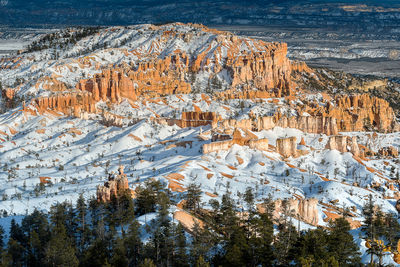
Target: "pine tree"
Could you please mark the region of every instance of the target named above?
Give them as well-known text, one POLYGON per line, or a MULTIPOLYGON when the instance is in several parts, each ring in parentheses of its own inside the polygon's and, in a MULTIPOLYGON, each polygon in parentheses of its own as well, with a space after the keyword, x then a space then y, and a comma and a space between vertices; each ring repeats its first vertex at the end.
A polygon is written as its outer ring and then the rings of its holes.
MULTIPOLYGON (((192 241, 189 247, 190 247, 189 260, 192 266, 196 264, 201 256, 205 259, 208 259, 210 252, 214 247, 217 242, 217 239, 215 235, 215 232, 209 229, 208 225, 204 225, 202 229, 196 222, 192 229, 192 241)), ((212 253, 215 254, 217 253, 212 253)))
POLYGON ((26 242, 26 236, 25 236, 21 226, 15 222, 15 219, 13 219, 11 220, 10 231, 10 239, 12 239, 22 244, 23 246, 26 242))
POLYGON ((125 241, 125 246, 127 250, 127 254, 129 266, 137 266, 141 260, 142 259, 143 251, 143 245, 140 236, 139 228, 140 226, 138 222, 137 221, 133 221, 130 225, 128 229, 128 231, 124 241, 125 241))
POLYGON ((173 261, 173 266, 182 267, 188 267, 189 265, 189 259, 187 253, 187 244, 185 234, 185 232, 183 227, 180 222, 175 228, 175 234, 174 239, 176 243, 173 261))
POLYGON ((141 267, 156 267, 156 266, 153 261, 153 260, 147 258, 138 266, 141 267))
POLYGON ((291 218, 294 215, 292 210, 289 209, 288 202, 287 200, 282 200, 282 209, 281 216, 278 223, 278 228, 279 232, 275 238, 275 256, 280 265, 287 265, 294 257, 291 252, 294 248, 295 244, 297 240, 298 234, 295 228, 292 223, 291 218))
POLYGON ((104 222, 101 218, 98 223, 94 232, 95 239, 92 241, 90 246, 86 250, 83 256, 82 265, 87 266, 101 266, 105 263, 107 259, 110 259, 110 245, 109 243, 113 240, 110 235, 106 232, 104 222))
POLYGON ((124 226, 129 223, 134 219, 134 206, 132 198, 128 190, 121 193, 118 198, 112 198, 111 202, 107 204, 107 214, 106 218, 109 226, 114 228, 117 227, 121 227, 122 232, 123 236, 125 233, 124 226))
POLYGON ((45 254, 45 261, 48 266, 78 266, 79 262, 76 256, 76 251, 72 243, 71 239, 67 236, 67 232, 63 224, 58 225, 53 227, 50 240, 46 247, 45 254))
POLYGON ((195 213, 198 213, 200 209, 201 196, 202 190, 201 192, 200 186, 193 183, 192 183, 188 185, 186 199, 185 208, 195 213))
POLYGON ((234 231, 236 230, 236 226, 239 225, 239 218, 237 217, 236 208, 234 201, 231 197, 229 193, 227 193, 222 196, 222 199, 219 214, 220 214, 221 224, 221 228, 220 230, 225 233, 227 241, 228 240, 229 240, 234 231))
POLYGON ((25 249, 27 241, 27 239, 20 225, 16 223, 14 219, 11 220, 10 231, 10 235, 7 248, 8 258, 10 259, 12 267, 13 266, 17 266, 24 265, 26 261, 26 254, 27 254, 25 249))
POLYGON ((156 249, 156 263, 160 264, 164 266, 168 266, 171 264, 173 251, 175 250, 174 245, 172 238, 172 229, 170 221, 168 216, 169 214, 169 210, 170 200, 168 196, 165 192, 159 192, 158 202, 160 206, 157 217, 156 222, 157 228, 153 234, 154 242, 156 249))
POLYGON ((252 235, 249 240, 250 251, 252 262, 252 266, 256 266, 260 265, 265 266, 271 266, 274 259, 272 247, 272 243, 274 235, 273 224, 269 214, 265 213, 258 213, 258 216, 254 218, 253 223, 255 226, 252 235))
POLYGON ((42 245, 42 243, 39 236, 34 229, 29 235, 28 252, 28 256, 27 262, 28 266, 38 266, 36 267, 42 266, 44 262, 45 252, 45 244, 42 245))
POLYGON ((154 212, 156 208, 158 194, 162 188, 161 184, 157 181, 151 181, 145 183, 145 187, 139 186, 136 190, 136 204, 135 202, 136 211, 138 215, 142 215, 150 212, 154 212))
POLYGON ((393 248, 395 248, 400 238, 400 225, 395 214, 389 213, 387 214, 386 214, 384 219, 385 221, 385 231, 384 236, 388 243, 387 245, 393 248))
POLYGON ((296 243, 295 247, 295 253, 298 258, 298 262, 303 263, 308 260, 312 259, 312 263, 318 263, 325 262, 329 255, 328 246, 328 232, 322 228, 318 228, 314 230, 309 230, 301 233, 296 243))
POLYGON ((86 244, 89 238, 89 234, 86 217, 87 215, 87 207, 83 194, 80 194, 76 204, 77 216, 77 246, 79 254, 81 255, 86 246, 86 244))
POLYGON ((3 251, 4 245, 4 237, 5 231, 4 233, 4 229, 0 224, 0 256, 3 251))
POLYGON ((28 242, 26 247, 28 255, 27 256, 28 266, 42 266, 44 258, 45 252, 45 248, 50 238, 50 233, 48 220, 46 215, 42 212, 35 209, 31 214, 24 217, 21 224, 22 230, 27 234, 28 242))
POLYGON ((246 237, 243 227, 237 226, 233 230, 231 236, 224 247, 225 254, 224 258, 225 266, 238 266, 236 267, 245 266, 250 260, 250 256, 248 252, 249 248, 246 237))
POLYGON ((370 193, 368 201, 364 207, 363 208, 362 213, 364 218, 364 222, 362 226, 362 230, 366 236, 367 239, 372 240, 375 238, 375 231, 373 223, 374 219, 375 213, 374 205, 372 200, 372 196, 370 193))
POLYGON ((118 238, 113 242, 114 244, 112 253, 112 257, 110 261, 110 262, 112 266, 117 266, 121 267, 128 266, 128 259, 126 255, 127 253, 124 242, 124 239, 120 238, 118 238))
POLYGON ((21 244, 21 243, 14 239, 10 237, 7 247, 7 261, 9 262, 9 266, 17 267, 18 266, 23 266, 25 263, 25 252, 24 248, 21 244))
POLYGON ((340 266, 354 266, 360 264, 360 253, 356 244, 353 239, 353 236, 349 232, 351 228, 349 222, 345 218, 341 217, 330 223, 330 232, 328 240, 328 250, 333 257, 338 260, 340 266))

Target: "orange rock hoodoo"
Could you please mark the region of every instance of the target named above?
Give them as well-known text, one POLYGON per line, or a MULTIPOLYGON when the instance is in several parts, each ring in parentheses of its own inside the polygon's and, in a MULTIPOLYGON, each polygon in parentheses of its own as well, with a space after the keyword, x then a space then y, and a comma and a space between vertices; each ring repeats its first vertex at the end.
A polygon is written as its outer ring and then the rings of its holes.
POLYGON ((214 113, 216 112, 199 112, 193 111, 195 112, 183 112, 181 122, 179 126, 182 127, 197 127, 206 125, 210 125, 217 122, 219 120, 219 116, 214 113))
POLYGON ((357 139, 355 136, 351 137, 338 135, 336 136, 330 136, 329 140, 326 146, 327 149, 334 149, 339 151, 342 153, 346 152, 350 152, 354 154, 355 156, 359 156, 360 155, 360 151, 357 143, 357 139))
POLYGON ((291 63, 287 56, 287 43, 272 43, 268 44, 260 41, 259 44, 265 46, 265 51, 257 52, 245 52, 238 56, 235 53, 234 49, 238 49, 234 46, 228 53, 228 57, 226 62, 226 66, 231 69, 233 74, 231 87, 235 88, 239 87, 245 90, 235 91, 227 91, 222 93, 221 96, 228 98, 241 98, 274 97, 279 97, 286 96, 291 94, 291 63), (256 92, 250 89, 255 88, 261 91, 256 92), (275 89, 270 91, 269 89, 275 89))
POLYGON ((118 170, 119 174, 115 176, 112 173, 109 177, 107 182, 102 186, 98 186, 96 196, 97 194, 97 201, 102 202, 107 202, 111 200, 113 198, 117 198, 123 193, 127 190, 129 190, 129 187, 127 178, 126 174, 124 174, 123 170, 123 166, 120 166, 118 170))
POLYGON ((295 116, 287 118, 285 115, 280 118, 277 116, 268 116, 266 117, 258 117, 256 120, 246 119, 238 121, 233 119, 225 120, 220 123, 223 128, 234 127, 255 131, 269 130, 275 127, 290 128, 295 128, 307 133, 314 133, 319 134, 334 135, 338 134, 337 124, 335 118, 318 116, 295 116))
POLYGON ((138 96, 154 97, 158 96, 176 94, 186 94, 191 92, 190 84, 184 81, 185 73, 188 73, 189 57, 184 53, 179 54, 174 54, 165 58, 149 62, 142 62, 138 64, 137 68, 131 68, 129 67, 104 70, 101 74, 97 74, 92 78, 81 80, 76 87, 79 90, 91 92, 95 101, 104 100, 109 100, 112 102, 119 102, 123 97, 132 100, 136 100, 138 96))
MULTIPOLYGON (((217 74, 223 70, 227 71, 231 74, 232 82, 229 89, 223 93, 227 98, 237 97, 234 95, 240 93, 242 97, 250 98, 259 97, 279 97, 291 94, 291 74, 292 64, 286 56, 287 52, 287 45, 283 43, 268 43, 258 40, 251 40, 253 45, 249 44, 250 40, 224 33, 216 37, 217 47, 213 47, 213 43, 199 54, 189 56, 184 52, 177 50, 164 58, 158 58, 157 54, 149 54, 153 59, 142 62, 133 67, 125 63, 123 67, 104 69, 101 74, 96 74, 91 78, 80 80, 76 86, 77 90, 91 92, 94 102, 109 100, 113 103, 118 102, 123 98, 136 100, 138 96, 153 97, 175 94, 186 94, 191 92, 191 85, 186 81, 188 76, 202 71, 206 71, 217 74)), ((50 83, 59 84, 53 79, 46 79, 46 88, 52 88, 50 83)), ((296 63, 293 68, 298 69, 304 65, 296 63)))
POLYGON ((276 151, 284 157, 287 158, 293 156, 291 157, 296 157, 297 155, 297 146, 296 137, 288 137, 290 138, 285 138, 277 139, 276 142, 276 151))
POLYGON ((385 157, 398 158, 399 154, 399 152, 395 147, 391 146, 387 147, 385 147, 381 148, 378 152, 381 156, 385 157))
POLYGON ((219 121, 221 120, 220 116, 218 115, 214 112, 204 112, 193 111, 189 112, 183 112, 182 115, 181 119, 170 119, 165 117, 153 119, 159 123, 164 124, 171 126, 176 125, 183 128, 188 127, 196 127, 208 125, 214 125, 219 121))
MULTIPOLYGON (((261 139, 257 139, 252 136, 247 135, 243 136, 242 137, 242 133, 238 130, 235 130, 232 135, 232 139, 228 140, 224 140, 226 139, 225 135, 221 136, 223 139, 223 141, 212 142, 207 144, 204 144, 202 148, 204 154, 221 151, 222 150, 227 150, 233 146, 235 144, 243 146, 248 146, 253 149, 264 150, 264 151, 268 150, 268 139, 265 138, 261 139)), ((215 140, 217 139, 212 139, 215 140)))
MULTIPOLYGON (((286 200, 277 199, 274 203, 275 208, 273 212, 273 215, 276 220, 279 220, 280 216, 284 209, 284 201, 285 201, 286 209, 291 211, 293 217, 300 220, 312 225, 317 226, 318 224, 318 207, 317 209, 318 200, 314 198, 306 199, 299 199, 288 199, 286 200)), ((258 207, 260 212, 265 212, 265 208, 261 203, 258 207)))
POLYGON ((328 102, 325 109, 326 115, 327 116, 336 118, 337 124, 339 131, 362 131, 375 129, 382 132, 390 132, 394 130, 396 126, 395 117, 394 113, 388 102, 383 99, 372 97, 366 93, 362 95, 340 96, 335 97, 335 105, 333 105, 328 102))
POLYGON ((79 117, 83 111, 92 113, 96 111, 95 104, 91 94, 86 92, 82 92, 80 93, 58 94, 54 96, 36 98, 33 102, 33 104, 37 109, 39 113, 43 113, 47 110, 58 111, 70 115, 74 115, 75 117, 79 117))

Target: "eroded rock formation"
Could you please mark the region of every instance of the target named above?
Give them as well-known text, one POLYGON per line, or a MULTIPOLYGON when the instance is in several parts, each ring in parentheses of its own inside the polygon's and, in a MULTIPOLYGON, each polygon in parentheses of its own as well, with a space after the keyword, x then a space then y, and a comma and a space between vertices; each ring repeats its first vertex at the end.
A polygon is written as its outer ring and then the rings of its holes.
POLYGON ((126 192, 129 188, 127 177, 123 170, 123 166, 120 166, 118 170, 118 175, 110 174, 110 175, 107 182, 105 182, 103 186, 98 186, 96 196, 97 194, 97 201, 102 202, 107 202, 111 200, 113 198, 117 198, 122 194, 126 192))
POLYGON ((95 101, 104 100, 102 101, 110 100, 112 103, 119 102, 123 97, 131 100, 136 100, 138 96, 154 97, 158 96, 176 94, 186 94, 191 92, 191 88, 189 83, 185 82, 184 78, 189 66, 189 57, 184 53, 175 53, 162 59, 146 62, 140 62, 136 68, 132 67, 109 69, 104 70, 101 74, 97 74, 92 78, 81 80, 76 87, 78 90, 91 92, 95 101))
POLYGON ((386 157, 393 158, 397 158, 399 157, 399 153, 397 149, 395 147, 391 146, 387 147, 385 147, 380 149, 378 152, 381 156, 386 157))
POLYGON ((327 104, 325 110, 327 116, 336 118, 339 131, 359 131, 372 130, 374 129, 383 132, 391 132, 396 127, 395 116, 392 108, 390 107, 388 102, 383 99, 372 97, 367 94, 361 94, 363 95, 339 96, 335 97, 335 105, 332 105, 329 101, 327 104))
POLYGON ((336 150, 337 150, 342 153, 346 152, 350 152, 354 154, 352 155, 358 156, 360 155, 360 151, 359 147, 357 143, 357 139, 355 136, 349 137, 347 136, 338 135, 334 136, 330 136, 326 146, 327 149, 336 150))
POLYGON ((330 117, 316 116, 296 116, 288 117, 284 116, 280 117, 276 115, 272 116, 259 117, 254 120, 248 119, 244 119, 239 121, 232 119, 224 120, 220 122, 221 128, 226 128, 230 127, 239 128, 255 131, 269 130, 275 127, 290 128, 295 128, 307 133, 323 134, 330 135, 338 135, 338 130, 335 118, 330 117))
POLYGON ((191 112, 183 112, 182 115, 181 119, 172 119, 163 117, 161 118, 155 118, 154 120, 161 124, 165 124, 171 126, 176 125, 182 128, 191 127, 198 127, 208 125, 215 125, 221 118, 214 112, 203 112, 193 111, 191 112))
MULTIPOLYGON (((232 135, 231 140, 225 140, 225 135, 223 141, 218 141, 209 143, 203 145, 202 149, 204 154, 221 151, 229 149, 235 144, 242 146, 248 146, 253 149, 264 150, 264 151, 268 150, 268 138, 259 139, 255 136, 250 135, 246 133, 242 133, 240 130, 236 129, 232 135)), ((213 136, 212 140, 219 140, 213 136)), ((217 135, 220 136, 222 135, 217 135)))
POLYGON ((297 141, 296 137, 290 137, 288 138, 281 138, 276 140, 276 152, 277 152, 283 156, 285 158, 291 157, 295 157, 298 155, 297 150, 297 141))
MULTIPOLYGON (((274 201, 275 208, 273 212, 273 216, 276 220, 280 219, 281 215, 285 210, 289 212, 293 218, 298 219, 307 223, 311 225, 317 226, 319 220, 317 204, 318 204, 318 200, 314 198, 306 199, 292 198, 294 199, 288 199, 284 200, 278 199, 274 201)), ((263 204, 258 205, 258 210, 261 212, 265 212, 265 208, 263 204)))
POLYGON ((88 112, 92 113, 96 111, 95 102, 93 99, 91 94, 86 92, 80 92, 82 93, 58 94, 54 96, 36 98, 33 103, 39 113, 42 113, 48 110, 61 112, 68 115, 73 115, 76 117, 80 117, 81 112, 88 112))

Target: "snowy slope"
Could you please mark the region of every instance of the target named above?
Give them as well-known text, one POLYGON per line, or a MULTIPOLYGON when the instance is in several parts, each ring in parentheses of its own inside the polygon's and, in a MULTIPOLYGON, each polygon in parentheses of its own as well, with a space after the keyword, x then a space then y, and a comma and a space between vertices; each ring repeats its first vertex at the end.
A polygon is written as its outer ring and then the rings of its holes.
MULTIPOLYGON (((324 204, 333 203, 339 208, 351 208, 356 221, 362 221, 361 210, 370 193, 385 212, 396 213, 394 196, 398 191, 398 185, 391 189, 388 182, 399 170, 399 159, 373 159, 361 162, 355 159, 352 154, 325 149, 329 137, 323 134, 308 134, 296 129, 276 127, 272 130, 253 133, 260 138, 268 138, 270 144, 274 146, 278 138, 295 136, 299 142, 303 137, 307 146, 298 145, 298 149, 309 151, 306 155, 294 158, 285 159, 273 150, 261 151, 244 146, 235 145, 228 150, 204 154, 201 149, 203 144, 211 142, 197 138, 201 134, 210 136, 211 126, 191 128, 164 125, 154 122, 154 115, 180 118, 182 111, 194 111, 194 104, 203 111, 214 111, 224 119, 232 118, 241 119, 249 118, 250 114, 262 116, 275 113, 279 107, 282 112, 296 113, 283 99, 225 100, 204 100, 201 94, 171 95, 147 101, 122 102, 111 106, 108 112, 125 117, 121 127, 103 125, 99 114, 91 114, 87 121, 59 114, 47 113, 34 116, 21 111, 21 105, 0 115, 0 194, 2 198, 0 210, 16 216, 31 212, 36 208, 47 210, 55 203, 66 200, 74 202, 82 192, 86 198, 96 195, 96 185, 103 185, 109 171, 116 171, 119 165, 124 165, 131 189, 153 177, 169 184, 168 174, 178 173, 186 177, 180 183, 183 188, 193 182, 201 185, 203 193, 202 199, 206 203, 212 198, 218 198, 229 189, 235 197, 249 186, 255 190, 258 203, 270 194, 275 199, 291 198, 295 196, 318 199, 319 225, 325 225, 324 204), (47 177, 51 182, 41 189, 39 177, 47 177), (192 141, 191 145, 181 146, 175 144, 179 141, 192 141), (137 120, 137 124, 129 125, 133 119, 137 120), (381 185, 378 189, 375 184, 381 185)), ((58 59, 51 59, 54 52, 53 48, 20 55, 11 68, 4 68, 0 71, 3 87, 12 87, 17 78, 23 79, 19 86, 18 95, 28 98, 49 95, 50 91, 45 90, 41 76, 55 77, 72 88, 83 77, 91 77, 107 66, 138 63, 149 55, 162 57, 177 49, 193 54, 200 54, 211 43, 212 49, 216 34, 186 25, 166 25, 163 29, 173 28, 180 34, 196 31, 195 39, 187 43, 180 38, 163 39, 161 32, 155 31, 152 25, 107 28, 64 49, 57 48, 58 59), (138 52, 126 54, 126 50, 138 52)), ((358 143, 373 148, 374 152, 382 147, 393 146, 400 150, 400 133, 379 134, 372 140, 371 133, 355 132, 342 135, 357 136, 358 143)), ((183 193, 174 192, 177 202, 183 198, 183 193)), ((100 101, 96 107, 106 109, 108 104, 100 101)), ((309 99, 320 99, 320 95, 308 95, 309 99)), ((2 220, 7 225, 8 218, 2 220)))

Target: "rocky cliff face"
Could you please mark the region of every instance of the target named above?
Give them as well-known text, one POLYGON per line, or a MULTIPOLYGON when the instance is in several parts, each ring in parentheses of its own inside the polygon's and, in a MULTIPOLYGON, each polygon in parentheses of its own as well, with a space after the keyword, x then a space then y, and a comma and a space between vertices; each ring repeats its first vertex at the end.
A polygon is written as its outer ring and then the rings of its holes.
POLYGON ((215 141, 204 145, 203 145, 202 149, 204 154, 226 150, 230 148, 235 144, 242 146, 248 146, 253 149, 263 150, 266 151, 269 149, 268 144, 268 139, 266 138, 259 139, 255 136, 240 132, 237 128, 233 133, 230 140, 225 140, 228 138, 224 135, 220 135, 223 141, 219 141, 215 136, 211 139, 215 141))
POLYGON ((289 128, 295 128, 307 133, 323 134, 330 135, 334 135, 338 134, 338 130, 335 118, 330 117, 316 116, 293 116, 289 117, 283 116, 280 117, 277 113, 276 115, 272 116, 259 117, 254 120, 250 119, 237 120, 231 119, 221 121, 220 124, 222 128, 230 128, 228 127, 245 129, 255 131, 270 130, 276 127, 289 128))
POLYGON ((290 81, 291 65, 289 60, 287 57, 287 46, 285 43, 271 44, 267 44, 260 42, 257 44, 265 46, 265 51, 244 53, 237 58, 233 50, 231 55, 228 54, 226 65, 232 69, 233 73, 232 87, 243 87, 246 89, 253 86, 260 90, 266 90, 274 88, 281 89, 277 91, 276 98, 290 94, 291 80, 290 81))
MULTIPOLYGON (((298 219, 312 225, 317 226, 319 222, 318 215, 318 209, 317 205, 319 200, 313 198, 305 199, 294 198, 292 199, 288 199, 284 200, 278 199, 273 202, 275 207, 273 213, 274 219, 279 220, 283 211, 288 210, 292 212, 294 218, 298 219)), ((265 212, 265 208, 262 204, 258 204, 258 210, 261 212, 265 212)))
POLYGON ((182 128, 191 127, 196 127, 210 125, 215 125, 221 118, 214 112, 208 112, 195 111, 191 112, 182 112, 182 114, 181 119, 175 119, 167 118, 163 117, 154 119, 157 123, 169 125, 171 126, 176 125, 182 128))
MULTIPOLYGON (((138 40, 137 47, 131 50, 122 50, 126 58, 119 64, 103 64, 96 61, 93 55, 77 59, 76 63, 81 68, 94 68, 97 73, 76 81, 75 91, 91 93, 93 102, 106 101, 117 103, 125 98, 134 101, 140 97, 149 98, 177 94, 187 94, 193 91, 194 84, 205 77, 208 81, 208 87, 212 87, 221 98, 258 98, 287 96, 293 94, 291 76, 292 70, 306 69, 305 64, 291 63, 287 56, 287 45, 283 43, 269 43, 259 40, 238 37, 232 34, 225 32, 214 31, 201 25, 187 25, 175 24, 183 27, 192 26, 192 31, 184 31, 177 27, 159 27, 153 26, 146 29, 153 37, 150 45, 141 46, 143 42, 138 40), (176 43, 183 43, 187 46, 195 47, 195 51, 182 49, 182 45, 176 43), (204 43, 204 34, 210 39, 204 43), (176 40, 175 44, 171 44, 171 40, 176 40)), ((76 69, 70 62, 65 64, 59 63, 51 75, 38 78, 35 87, 56 92, 71 90, 60 77, 59 73, 76 69)))
POLYGON ((118 102, 125 98, 132 100, 136 100, 138 96, 152 97, 165 95, 178 94, 186 94, 191 92, 191 85, 184 80, 185 75, 188 71, 189 59, 185 53, 177 53, 162 59, 155 60, 148 62, 140 62, 136 68, 131 67, 106 69, 101 74, 97 74, 92 78, 80 80, 76 87, 78 90, 91 92, 95 101, 103 100, 104 101, 109 100, 113 103, 118 102))
POLYGON ((334 99, 335 105, 328 103, 325 109, 327 116, 336 118, 339 131, 362 131, 375 129, 381 132, 390 132, 394 130, 396 126, 394 113, 388 102, 382 99, 376 97, 372 97, 366 93, 362 95, 338 96, 334 99))
POLYGON ((350 152, 354 154, 355 156, 359 156, 360 152, 359 147, 357 143, 357 139, 355 136, 351 137, 339 135, 335 136, 330 136, 329 140, 326 146, 327 149, 334 149, 339 151, 342 153, 346 152, 350 152))
POLYGON ((297 150, 297 142, 296 137, 291 137, 287 138, 281 138, 276 140, 276 152, 277 152, 283 156, 284 158, 295 157, 298 155, 297 150))
POLYGON ((88 112, 92 113, 96 112, 95 102, 91 94, 92 93, 82 92, 79 93, 58 94, 54 96, 46 97, 42 97, 34 99, 33 104, 36 108, 39 113, 43 113, 47 110, 61 112, 68 115, 73 115, 76 117, 80 117, 82 112, 88 112))

